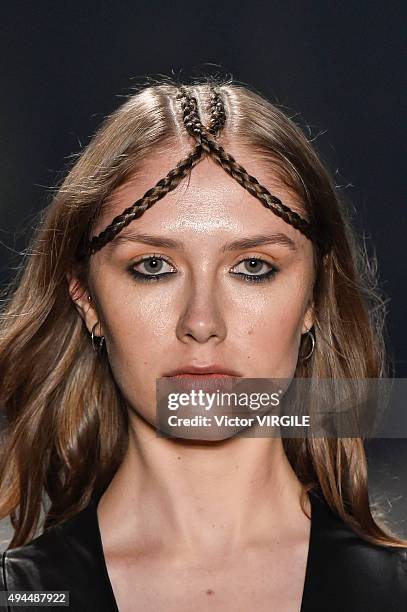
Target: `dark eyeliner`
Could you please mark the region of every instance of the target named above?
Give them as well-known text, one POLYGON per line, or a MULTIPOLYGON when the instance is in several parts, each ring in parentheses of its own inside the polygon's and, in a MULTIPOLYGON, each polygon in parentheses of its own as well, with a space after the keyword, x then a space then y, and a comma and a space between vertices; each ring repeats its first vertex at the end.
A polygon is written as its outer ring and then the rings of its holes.
POLYGON ((261 275, 250 275, 242 273, 231 273, 237 276, 241 276, 242 277, 249 282, 261 283, 262 282, 267 282, 271 281, 278 271, 276 268, 269 270, 268 272, 261 275))
POLYGON ((243 273, 233 272, 231 274, 242 277, 245 281, 257 283, 268 282, 272 281, 273 279, 279 271, 277 267, 265 260, 260 257, 253 256, 251 257, 247 257, 239 262, 234 267, 246 261, 256 260, 256 261, 267 264, 269 266, 271 266, 271 270, 265 273, 256 275, 254 274, 252 275, 243 273))
MULTIPOLYGON (((159 256, 151 255, 131 264, 127 269, 132 277, 141 282, 156 282, 162 279, 162 277, 167 277, 175 273, 173 272, 168 272, 154 275, 144 274, 139 272, 134 269, 134 266, 146 261, 153 259, 159 259, 163 261, 167 261, 165 259, 159 256)), ((279 268, 274 267, 264 274, 256 275, 248 275, 250 274, 232 272, 233 276, 243 277, 244 280, 248 282, 260 283, 265 282, 270 282, 279 271, 279 268)), ((240 261, 237 265, 245 261, 249 261, 254 259, 270 265, 267 261, 254 257, 250 257, 240 261)))
POLYGON ((155 282, 162 279, 162 277, 166 277, 175 273, 166 272, 168 273, 163 273, 155 275, 145 275, 134 270, 135 269, 129 268, 129 272, 136 280, 140 280, 142 282, 155 282))
POLYGON ((154 282, 158 281, 163 277, 167 277, 175 273, 173 272, 168 272, 154 275, 152 274, 144 274, 139 272, 134 269, 134 266, 139 264, 145 261, 148 261, 152 259, 158 259, 163 261, 167 261, 163 257, 154 255, 150 255, 132 263, 127 269, 130 275, 138 281, 145 282, 154 282))

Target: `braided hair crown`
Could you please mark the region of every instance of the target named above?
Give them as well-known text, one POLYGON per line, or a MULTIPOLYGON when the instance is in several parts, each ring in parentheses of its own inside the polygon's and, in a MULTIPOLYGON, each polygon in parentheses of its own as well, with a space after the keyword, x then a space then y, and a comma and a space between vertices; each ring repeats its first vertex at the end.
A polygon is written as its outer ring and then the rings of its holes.
POLYGON ((209 86, 209 121, 207 126, 203 124, 200 115, 196 97, 191 94, 187 86, 181 85, 175 98, 181 107, 184 126, 189 135, 194 139, 195 145, 191 152, 151 188, 139 199, 114 218, 107 227, 80 247, 79 258, 89 257, 109 242, 125 227, 132 221, 138 218, 149 208, 168 193, 176 188, 181 181, 189 174, 194 166, 206 155, 219 165, 244 188, 267 208, 286 222, 298 230, 309 239, 319 245, 322 251, 326 252, 329 247, 325 236, 323 242, 316 226, 285 205, 281 200, 271 193, 263 186, 238 163, 233 156, 226 152, 216 139, 225 125, 227 117, 225 106, 219 89, 213 86, 209 86))

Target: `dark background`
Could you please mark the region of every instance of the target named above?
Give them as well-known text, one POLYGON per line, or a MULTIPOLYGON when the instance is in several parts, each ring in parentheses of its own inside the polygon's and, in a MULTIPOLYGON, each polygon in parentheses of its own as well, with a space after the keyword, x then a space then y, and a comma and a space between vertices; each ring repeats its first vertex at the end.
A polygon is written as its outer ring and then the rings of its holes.
MULTIPOLYGON (((190 77, 204 72, 219 71, 252 86, 271 100, 284 106, 289 115, 302 125, 322 157, 334 173, 337 185, 350 203, 359 234, 366 236, 369 253, 378 257, 380 286, 388 298, 388 342, 397 377, 407 377, 407 329, 405 315, 407 259, 405 255, 407 220, 403 189, 406 131, 402 116, 404 86, 406 10, 401 2, 299 2, 294 0, 243 3, 229 2, 126 2, 82 1, 61 2, 49 1, 8 3, 2 6, 0 43, 1 79, 1 124, 0 285, 9 281, 31 234, 39 210, 50 201, 50 188, 59 180, 71 154, 81 150, 103 118, 119 105, 134 86, 160 74, 190 77)), ((381 496, 397 530, 407 538, 407 475, 407 440, 374 440, 367 444, 371 492, 381 496)))

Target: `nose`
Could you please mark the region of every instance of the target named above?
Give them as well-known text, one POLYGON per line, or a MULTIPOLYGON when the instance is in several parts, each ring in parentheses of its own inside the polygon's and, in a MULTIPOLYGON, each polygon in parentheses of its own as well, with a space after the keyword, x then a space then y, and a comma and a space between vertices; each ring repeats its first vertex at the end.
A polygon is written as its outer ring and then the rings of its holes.
POLYGON ((176 335, 179 340, 186 343, 195 341, 199 343, 206 343, 211 337, 217 343, 222 341, 226 337, 227 329, 225 320, 223 315, 225 304, 223 304, 222 296, 216 291, 211 283, 203 283, 203 281, 192 284, 187 301, 177 322, 176 335))

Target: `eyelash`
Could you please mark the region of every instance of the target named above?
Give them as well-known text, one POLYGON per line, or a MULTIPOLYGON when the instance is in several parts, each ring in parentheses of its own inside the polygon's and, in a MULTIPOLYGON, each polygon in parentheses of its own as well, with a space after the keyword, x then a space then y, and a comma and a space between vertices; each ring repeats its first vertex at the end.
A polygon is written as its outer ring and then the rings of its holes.
MULTIPOLYGON (((167 277, 175 273, 173 272, 168 272, 155 275, 151 274, 144 274, 134 270, 134 266, 142 263, 145 261, 149 261, 154 259, 166 262, 165 258, 158 255, 151 255, 134 262, 128 269, 128 270, 132 277, 141 282, 156 282, 162 279, 162 277, 167 277)), ((248 282, 253 282, 257 283, 270 282, 279 271, 279 269, 274 266, 272 266, 271 270, 263 274, 257 275, 253 275, 242 273, 231 273, 236 276, 243 277, 248 282)), ((235 267, 246 261, 254 260, 260 262, 270 265, 268 262, 258 257, 249 257, 240 261, 235 267)))

